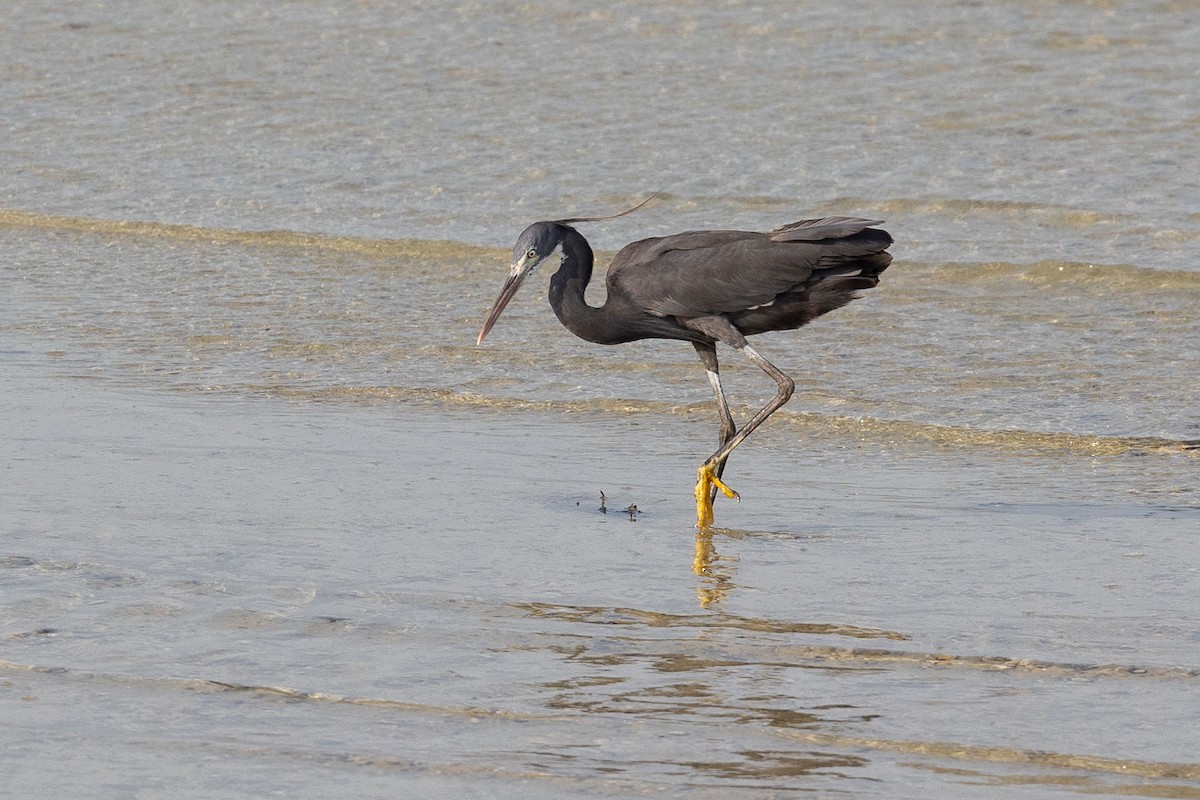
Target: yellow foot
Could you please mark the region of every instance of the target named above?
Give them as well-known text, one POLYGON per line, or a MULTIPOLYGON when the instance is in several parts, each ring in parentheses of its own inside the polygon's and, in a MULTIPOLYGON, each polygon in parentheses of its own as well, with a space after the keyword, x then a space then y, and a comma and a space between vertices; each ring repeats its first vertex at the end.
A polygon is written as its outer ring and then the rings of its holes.
POLYGON ((697 527, 701 529, 711 527, 714 520, 712 502, 710 498, 711 490, 714 486, 731 499, 740 500, 740 495, 725 484, 714 474, 714 466, 706 463, 698 469, 698 480, 695 490, 695 495, 697 511, 697 527))

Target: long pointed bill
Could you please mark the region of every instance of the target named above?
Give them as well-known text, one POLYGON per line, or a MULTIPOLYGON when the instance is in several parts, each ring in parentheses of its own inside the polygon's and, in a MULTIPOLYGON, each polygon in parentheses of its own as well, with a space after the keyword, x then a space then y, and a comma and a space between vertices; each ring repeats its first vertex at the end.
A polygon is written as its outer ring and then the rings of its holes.
POLYGON ((505 308, 520 288, 533 269, 522 264, 513 264, 513 270, 505 281, 482 326, 477 339, 477 345, 481 344, 495 324, 505 308))

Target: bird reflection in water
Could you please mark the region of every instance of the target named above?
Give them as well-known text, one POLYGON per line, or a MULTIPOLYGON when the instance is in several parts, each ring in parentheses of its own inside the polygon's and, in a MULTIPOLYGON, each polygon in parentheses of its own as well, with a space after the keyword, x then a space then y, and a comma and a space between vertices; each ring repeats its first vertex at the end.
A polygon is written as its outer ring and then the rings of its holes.
POLYGON ((839 216, 798 221, 764 232, 733 230, 692 231, 636 241, 623 247, 610 262, 606 277, 607 299, 602 307, 588 306, 584 295, 595 265, 592 248, 572 224, 613 219, 637 210, 654 196, 629 210, 607 217, 581 217, 533 223, 518 236, 509 273, 476 338, 480 345, 527 278, 550 254, 561 252, 560 266, 550 279, 549 302, 562 324, 582 339, 599 344, 616 344, 645 339, 671 339, 691 342, 707 373, 720 416, 720 447, 698 467, 695 494, 698 528, 702 531, 713 525, 713 501, 718 491, 733 499, 740 497, 721 480, 730 452, 792 397, 793 380, 751 347, 746 337, 770 331, 795 329, 855 299, 858 290, 873 288, 893 259, 887 251, 893 240, 888 233, 875 227, 881 221, 839 216), (777 383, 776 396, 738 430, 721 387, 716 346, 719 342, 741 353, 777 383))

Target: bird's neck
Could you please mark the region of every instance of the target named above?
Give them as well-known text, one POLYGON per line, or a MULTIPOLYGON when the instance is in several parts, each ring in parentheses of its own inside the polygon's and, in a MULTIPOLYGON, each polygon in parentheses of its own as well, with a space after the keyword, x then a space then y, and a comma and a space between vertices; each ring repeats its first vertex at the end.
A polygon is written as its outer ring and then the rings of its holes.
POLYGON ((585 291, 592 274, 594 260, 593 251, 584 237, 572 228, 564 226, 567 232, 562 241, 562 262, 550 280, 549 301, 562 324, 576 335, 588 341, 603 344, 611 343, 612 339, 604 323, 606 318, 605 307, 592 307, 585 302, 585 291))

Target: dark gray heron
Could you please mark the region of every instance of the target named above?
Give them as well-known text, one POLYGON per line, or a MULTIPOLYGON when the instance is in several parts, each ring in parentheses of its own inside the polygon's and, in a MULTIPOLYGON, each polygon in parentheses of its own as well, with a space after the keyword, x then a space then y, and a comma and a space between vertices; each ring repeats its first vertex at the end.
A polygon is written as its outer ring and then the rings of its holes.
POLYGON ((707 372, 720 416, 720 447, 699 467, 695 495, 699 529, 713 525, 713 501, 718 490, 734 500, 740 497, 722 481, 724 466, 731 452, 792 396, 795 382, 751 347, 745 337, 770 331, 795 329, 857 298, 856 291, 874 287, 893 258, 886 250, 894 242, 888 233, 875 227, 882 221, 843 217, 800 220, 765 233, 734 230, 693 231, 636 241, 623 247, 610 262, 606 277, 607 299, 602 307, 589 306, 584 299, 594 264, 592 248, 572 224, 614 219, 637 210, 654 196, 633 208, 609 217, 583 217, 533 223, 517 238, 510 271, 478 334, 477 344, 481 344, 526 279, 544 259, 561 249, 561 264, 550 280, 549 301, 561 324, 582 339, 599 344, 616 344, 650 338, 691 341, 707 372), (721 386, 716 346, 717 341, 739 351, 777 382, 777 394, 741 428, 737 429, 721 386))

